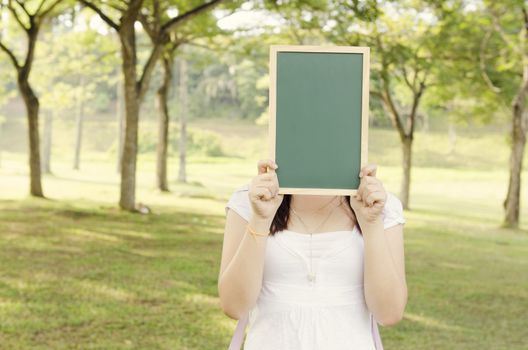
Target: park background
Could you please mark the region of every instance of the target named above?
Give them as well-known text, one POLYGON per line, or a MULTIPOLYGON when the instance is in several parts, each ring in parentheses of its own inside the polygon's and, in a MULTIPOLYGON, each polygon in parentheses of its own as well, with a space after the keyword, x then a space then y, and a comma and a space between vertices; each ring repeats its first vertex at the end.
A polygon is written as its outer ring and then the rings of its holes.
POLYGON ((224 207, 231 193, 257 174, 257 160, 268 157, 268 70, 269 44, 370 46, 371 54, 369 162, 378 165, 378 175, 387 190, 396 194, 405 205, 405 246, 409 302, 401 324, 380 330, 386 349, 526 349, 526 311, 528 307, 528 222, 525 143, 528 120, 528 4, 524 1, 322 1, 124 1, 1 0, 0 25, 0 349, 226 349, 235 325, 220 309, 216 287, 225 219, 224 207))

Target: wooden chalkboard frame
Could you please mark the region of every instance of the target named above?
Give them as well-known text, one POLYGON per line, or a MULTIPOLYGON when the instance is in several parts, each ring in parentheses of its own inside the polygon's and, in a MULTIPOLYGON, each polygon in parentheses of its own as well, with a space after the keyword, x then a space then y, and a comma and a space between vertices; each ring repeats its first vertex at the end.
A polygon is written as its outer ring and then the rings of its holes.
MULTIPOLYGON (((301 45, 270 45, 269 72, 270 83, 269 88, 269 141, 270 159, 276 162, 276 106, 277 58, 278 52, 337 53, 350 53, 363 55, 362 86, 361 130, 361 143, 360 158, 361 168, 367 164, 368 160, 368 136, 369 114, 369 84, 370 62, 370 47, 342 46, 323 46, 301 45)), ((281 187, 279 182, 279 194, 342 195, 355 195, 358 189, 333 188, 303 188, 281 187)), ((276 173, 280 173, 280 163, 278 168, 276 173)))

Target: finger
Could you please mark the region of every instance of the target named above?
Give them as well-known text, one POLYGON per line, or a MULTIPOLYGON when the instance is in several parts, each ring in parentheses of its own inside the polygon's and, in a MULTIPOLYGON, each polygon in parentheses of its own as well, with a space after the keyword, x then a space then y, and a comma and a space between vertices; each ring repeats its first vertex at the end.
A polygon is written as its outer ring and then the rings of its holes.
POLYGON ((277 186, 272 186, 272 188, 270 189, 273 195, 273 197, 276 197, 277 196, 279 191, 279 187, 277 186))
POLYGON ((274 170, 278 168, 278 166, 273 159, 264 159, 263 160, 259 160, 257 166, 258 170, 258 174, 268 173, 268 167, 270 170, 274 170))
POLYGON ((256 194, 260 199, 268 201, 269 200, 274 196, 268 186, 261 186, 257 185, 255 189, 255 192, 256 194))
POLYGON ((358 192, 359 200, 364 200, 367 194, 366 192, 367 188, 366 189, 367 184, 365 180, 362 178, 360 181, 360 185, 358 188, 358 192))
POLYGON ((260 183, 255 186, 258 187, 263 187, 268 189, 270 193, 272 198, 276 196, 278 193, 279 189, 278 185, 277 185, 272 182, 263 182, 265 183, 260 183))
POLYGON ((373 192, 380 191, 383 193, 385 193, 385 189, 381 181, 378 179, 371 176, 366 176, 365 179, 367 184, 366 187, 369 192, 373 192))
POLYGON ((267 173, 263 173, 259 174, 252 179, 254 186, 260 185, 258 186, 274 187, 276 188, 275 193, 279 192, 278 191, 279 185, 277 174, 273 169, 267 173))
POLYGON ((268 172, 266 173, 264 173, 257 175, 257 179, 261 181, 267 182, 269 181, 273 181, 276 176, 276 173, 268 172))
POLYGON ((376 201, 383 201, 384 197, 383 192, 379 191, 369 192, 365 200, 368 206, 372 206, 376 201))
POLYGON ((365 182, 365 186, 368 191, 375 191, 384 190, 384 188, 382 182, 378 179, 374 177, 370 176, 366 176, 361 179, 365 182))
POLYGON ((375 164, 370 164, 363 166, 359 174, 360 179, 361 178, 365 176, 376 176, 377 169, 377 165, 375 164))
POLYGON ((382 193, 382 199, 374 201, 372 208, 382 209, 385 205, 386 201, 386 193, 384 190, 382 193))
POLYGON ((369 183, 371 184, 366 184, 366 187, 369 192, 381 191, 384 188, 378 183, 369 183))
POLYGON ((271 171, 269 173, 269 177, 271 180, 273 186, 276 186, 278 192, 279 187, 279 183, 277 173, 276 174, 275 169, 271 169, 271 171))
POLYGON ((277 186, 272 182, 267 182, 263 185, 268 188, 273 198, 274 197, 278 194, 278 186, 277 186))
POLYGON ((376 177, 369 175, 365 175, 367 176, 363 176, 362 179, 363 180, 368 184, 379 184, 382 182, 377 178, 376 177))

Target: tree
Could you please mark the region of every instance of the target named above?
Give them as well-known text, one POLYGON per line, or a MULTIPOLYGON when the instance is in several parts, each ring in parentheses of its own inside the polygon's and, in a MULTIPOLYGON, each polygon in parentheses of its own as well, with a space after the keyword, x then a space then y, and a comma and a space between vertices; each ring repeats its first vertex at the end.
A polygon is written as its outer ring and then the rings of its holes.
POLYGON ((19 27, 26 34, 26 49, 24 57, 21 60, 2 38, 0 41, 0 48, 9 58, 16 72, 18 88, 21 94, 26 108, 28 124, 29 150, 30 182, 30 194, 37 197, 44 197, 41 181, 41 174, 39 134, 39 100, 30 83, 29 79, 35 55, 35 49, 40 29, 47 18, 49 18, 62 0, 45 0, 25 2, 9 0, 0 4, 2 11, 8 11, 14 19, 19 27))
MULTIPOLYGON (((0 81, 4 83, 0 83, 0 108, 3 107, 6 102, 12 94, 12 92, 8 90, 6 84, 10 81, 9 76, 10 75, 8 71, 1 69, 0 72, 0 81)), ((0 168, 2 165, 2 151, 3 145, 1 141, 3 140, 2 136, 3 130, 2 130, 7 120, 6 116, 0 113, 0 168)), ((0 66, 4 66, 4 60, 8 60, 7 56, 2 55, 0 58, 0 66)), ((10 64, 6 62, 8 66, 10 64)), ((6 33, 6 31, 3 32, 6 33)))
POLYGON ((508 187, 506 197, 503 203, 504 209, 503 227, 517 228, 519 224, 520 208, 521 177, 526 140, 528 114, 526 110, 526 101, 528 93, 528 6, 521 0, 511 0, 504 2, 496 2, 486 1, 479 6, 472 6, 464 10, 451 14, 451 21, 455 23, 458 35, 452 35, 446 42, 445 50, 451 53, 450 60, 456 64, 451 70, 442 76, 445 94, 451 96, 450 101, 462 100, 470 107, 467 112, 477 118, 487 121, 493 118, 504 118, 506 114, 511 114, 511 129, 509 137, 510 154, 508 187))
POLYGON ((75 119, 74 144, 72 148, 73 168, 79 170, 81 159, 82 136, 85 114, 94 111, 94 103, 84 103, 94 99, 97 94, 97 86, 112 84, 106 81, 109 73, 115 69, 117 61, 114 57, 116 49, 114 41, 107 36, 100 35, 89 26, 90 17, 95 15, 90 11, 80 11, 79 6, 71 9, 52 19, 49 30, 43 31, 39 39, 42 44, 38 46, 36 53, 37 57, 33 66, 34 71, 39 72, 32 79, 33 85, 38 92, 41 112, 45 113, 43 132, 41 136, 42 150, 41 158, 42 172, 47 173, 51 172, 52 130, 52 124, 55 119, 75 119), (70 110, 74 110, 72 114, 64 114, 70 110))
MULTIPOLYGON (((526 105, 528 94, 528 2, 521 0, 504 2, 486 2, 487 12, 491 21, 491 28, 503 43, 503 53, 500 57, 494 56, 494 65, 484 63, 484 69, 494 69, 497 74, 505 74, 510 75, 512 70, 517 73, 514 81, 517 86, 512 96, 508 93, 508 89, 497 86, 493 80, 486 74, 487 82, 491 89, 498 94, 505 94, 511 97, 512 126, 511 131, 511 149, 509 167, 509 180, 507 194, 503 204, 505 212, 503 226, 513 228, 518 228, 519 224, 520 209, 521 177, 528 125, 528 113, 526 113, 526 105)), ((492 32, 488 31, 483 40, 483 55, 488 54, 488 44, 492 32)))
POLYGON ((385 4, 384 8, 373 2, 362 5, 358 3, 351 4, 347 1, 333 2, 335 16, 329 17, 328 21, 330 28, 327 35, 334 43, 346 45, 361 45, 371 47, 371 93, 381 101, 384 108, 399 136, 402 145, 403 173, 400 194, 400 198, 405 209, 410 209, 410 193, 412 158, 412 150, 416 121, 421 101, 428 87, 432 85, 433 69, 437 61, 436 50, 441 24, 428 5, 411 2, 385 4), (431 14, 433 18, 429 19, 424 13, 431 14))
MULTIPOLYGON (((157 153, 157 186, 160 191, 169 191, 167 175, 167 165, 170 118, 168 104, 168 96, 173 77, 173 69, 175 57, 182 50, 177 50, 184 44, 195 43, 200 40, 212 38, 221 33, 216 24, 216 20, 213 16, 204 14, 191 21, 187 22, 176 31, 170 32, 163 43, 163 51, 160 57, 162 65, 162 80, 156 94, 159 119, 157 153)), ((152 0, 148 11, 153 15, 148 16, 146 12, 140 13, 139 19, 150 39, 153 46, 156 46, 163 29, 160 23, 166 21, 174 3, 166 3, 152 0)), ((186 182, 185 169, 185 161, 186 123, 188 111, 187 107, 187 94, 183 92, 187 90, 187 79, 180 76, 180 164, 178 180, 182 182, 186 182)), ((182 58, 179 68, 185 68, 183 73, 185 76, 187 65, 182 58)))
MULTIPOLYGON (((123 153, 121 165, 121 183, 119 204, 121 208, 132 211, 135 207, 136 164, 137 160, 138 134, 139 108, 148 88, 153 70, 161 54, 171 32, 197 15, 218 5, 222 0, 213 0, 203 3, 164 21, 156 22, 159 28, 159 34, 154 41, 147 61, 143 66, 143 71, 139 75, 137 69, 137 53, 135 24, 138 20, 143 7, 144 0, 131 0, 125 3, 118 1, 98 1, 80 0, 80 2, 97 13, 104 22, 118 33, 121 46, 122 70, 124 82, 125 116, 125 136, 123 153), (111 13, 119 15, 119 21, 113 20, 111 13)), ((156 12, 147 15, 156 16, 156 12)))
POLYGON ((409 40, 404 44, 400 43, 392 44, 394 37, 379 32, 374 34, 379 61, 378 66, 378 79, 372 90, 373 95, 381 99, 384 107, 391 120, 393 126, 397 131, 402 145, 403 167, 403 173, 400 194, 403 208, 410 209, 410 192, 412 157, 412 148, 418 109, 423 96, 430 82, 431 68, 435 57, 423 47, 423 42, 414 41, 410 38, 405 38, 409 40), (408 96, 402 98, 398 95, 396 86, 407 89, 408 96))
POLYGON ((188 80, 187 63, 186 59, 182 57, 179 61, 179 71, 180 75, 179 86, 180 108, 180 128, 179 151, 179 166, 178 181, 182 182, 186 182, 186 158, 187 128, 188 110, 189 112, 188 103, 188 80))

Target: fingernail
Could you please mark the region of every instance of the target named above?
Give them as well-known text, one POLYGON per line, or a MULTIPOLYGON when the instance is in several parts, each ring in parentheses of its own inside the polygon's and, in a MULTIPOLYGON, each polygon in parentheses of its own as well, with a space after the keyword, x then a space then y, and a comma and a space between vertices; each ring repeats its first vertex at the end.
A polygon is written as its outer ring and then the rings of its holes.
POLYGON ((361 171, 359 174, 360 179, 363 175, 363 173, 361 171))

